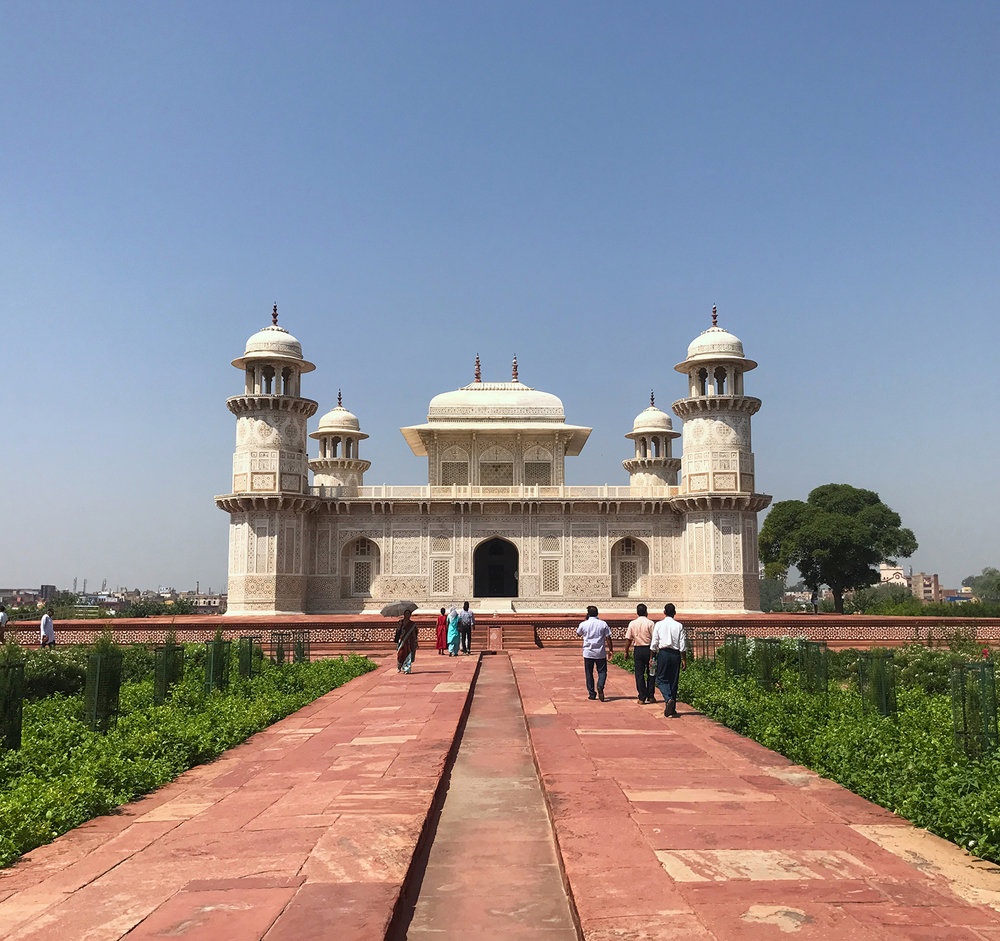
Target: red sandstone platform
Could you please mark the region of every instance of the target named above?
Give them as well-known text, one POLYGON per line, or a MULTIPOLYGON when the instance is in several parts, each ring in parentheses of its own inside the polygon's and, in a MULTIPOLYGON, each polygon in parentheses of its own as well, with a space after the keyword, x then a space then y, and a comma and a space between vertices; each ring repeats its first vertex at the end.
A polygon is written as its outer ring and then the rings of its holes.
MULTIPOLYGON (((658 707, 637 705, 631 676, 611 667, 607 703, 586 700, 580 656, 574 651, 512 651, 511 660, 567 883, 585 937, 591 941, 664 938, 872 938, 1000 939, 1000 868, 980 863, 946 843, 683 707, 684 718, 667 721, 658 707)), ((360 678, 150 796, 73 831, 0 873, 0 936, 11 939, 226 938, 234 941, 384 938, 419 869, 424 825, 435 820, 449 754, 459 734, 476 670, 475 658, 444 658, 422 651, 412 676, 399 676, 390 666, 360 678)), ((490 890, 475 871, 464 872, 460 895, 488 899, 490 890)), ((478 934, 475 905, 463 905, 453 936, 478 934)), ((506 842, 499 833, 492 846, 491 872, 502 873, 506 842)), ((524 930, 499 934, 490 937, 526 937, 524 930)))

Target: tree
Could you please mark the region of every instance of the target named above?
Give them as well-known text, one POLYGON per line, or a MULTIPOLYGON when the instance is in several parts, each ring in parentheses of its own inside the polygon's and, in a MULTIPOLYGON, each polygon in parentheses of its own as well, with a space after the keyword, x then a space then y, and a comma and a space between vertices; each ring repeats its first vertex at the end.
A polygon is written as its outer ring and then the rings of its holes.
POLYGON ((980 575, 971 575, 963 579, 961 584, 972 589, 973 595, 981 601, 988 602, 995 602, 1000 601, 1000 570, 994 567, 985 567, 980 575))
POLYGON ((760 604, 762 612, 781 611, 783 603, 783 596, 786 589, 784 578, 762 578, 760 582, 760 604))
POLYGON ((765 577, 783 577, 792 564, 798 569, 806 585, 814 591, 825 583, 832 590, 836 612, 843 613, 843 596, 845 591, 868 586, 879 581, 877 566, 884 561, 892 563, 899 557, 909 557, 918 547, 913 531, 901 527, 900 517, 880 500, 878 494, 846 484, 827 484, 813 490, 805 502, 793 500, 776 503, 765 520, 760 533, 760 555, 765 564, 765 577))

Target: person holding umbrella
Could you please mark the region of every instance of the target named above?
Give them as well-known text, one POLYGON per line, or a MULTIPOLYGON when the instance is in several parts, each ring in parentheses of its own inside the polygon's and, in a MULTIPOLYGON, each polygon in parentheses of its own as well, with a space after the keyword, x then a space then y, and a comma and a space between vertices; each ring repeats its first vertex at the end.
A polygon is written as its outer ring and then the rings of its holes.
POLYGON ((396 602, 384 607, 381 611, 382 616, 389 617, 402 616, 395 631, 394 640, 397 646, 397 672, 409 674, 415 658, 415 654, 418 646, 417 625, 412 619, 412 614, 418 606, 412 602, 396 602))

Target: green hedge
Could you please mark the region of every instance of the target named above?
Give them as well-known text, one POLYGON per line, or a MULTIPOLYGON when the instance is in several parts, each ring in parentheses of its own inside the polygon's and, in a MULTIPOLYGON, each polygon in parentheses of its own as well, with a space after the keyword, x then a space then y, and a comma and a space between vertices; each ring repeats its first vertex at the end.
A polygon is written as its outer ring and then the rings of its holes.
MULTIPOLYGON (((162 706, 153 706, 152 678, 122 685, 121 714, 116 727, 103 735, 89 730, 83 723, 82 696, 56 693, 41 701, 25 702, 22 749, 0 753, 0 865, 7 865, 17 857, 92 818, 168 782, 184 770, 211 759, 334 688, 377 667, 370 660, 354 656, 279 667, 268 665, 261 674, 248 681, 236 674, 228 691, 203 696, 203 667, 193 655, 171 699, 162 706)), ((66 650, 66 663, 75 662, 66 650)), ((204 645, 192 645, 192 654, 204 645)))
MULTIPOLYGON (((823 776, 986 859, 1000 863, 1000 755, 979 762, 968 758, 954 747, 950 697, 924 688, 937 688, 939 677, 947 675, 956 653, 911 650, 904 660, 898 692, 899 715, 895 719, 863 714, 860 698, 852 682, 832 683, 828 695, 811 695, 798 690, 798 672, 785 671, 779 692, 765 692, 749 677, 728 678, 709 663, 694 663, 681 675, 680 698, 723 724, 823 776)), ((618 654, 613 661, 631 671, 632 664, 618 654)))

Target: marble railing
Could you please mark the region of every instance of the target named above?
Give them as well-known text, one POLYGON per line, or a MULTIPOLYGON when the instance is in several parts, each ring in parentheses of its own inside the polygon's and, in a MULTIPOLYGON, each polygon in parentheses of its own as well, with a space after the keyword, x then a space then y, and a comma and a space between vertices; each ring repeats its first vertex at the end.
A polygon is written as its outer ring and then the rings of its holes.
POLYGON ((356 487, 326 486, 312 486, 308 489, 311 495, 326 498, 353 499, 418 499, 537 498, 594 498, 598 499, 649 498, 666 498, 680 493, 678 487, 655 487, 635 488, 628 486, 599 485, 593 486, 458 486, 416 486, 381 485, 356 487))

